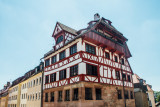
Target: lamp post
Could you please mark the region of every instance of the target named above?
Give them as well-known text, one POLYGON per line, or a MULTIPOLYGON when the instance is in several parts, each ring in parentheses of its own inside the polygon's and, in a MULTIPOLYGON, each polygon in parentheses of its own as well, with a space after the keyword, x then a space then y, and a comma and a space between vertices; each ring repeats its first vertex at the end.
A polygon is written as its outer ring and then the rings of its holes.
POLYGON ((124 101, 125 107, 126 107, 126 102, 125 93, 124 80, 122 67, 122 57, 120 61, 121 65, 121 71, 122 75, 123 87, 123 91, 124 101))

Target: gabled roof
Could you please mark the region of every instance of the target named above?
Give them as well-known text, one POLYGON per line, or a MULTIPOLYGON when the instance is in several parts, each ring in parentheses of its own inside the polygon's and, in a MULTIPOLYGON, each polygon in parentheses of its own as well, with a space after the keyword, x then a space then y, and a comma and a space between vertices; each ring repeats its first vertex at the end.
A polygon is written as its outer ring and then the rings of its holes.
POLYGON ((77 35, 77 31, 76 30, 65 25, 59 22, 56 23, 59 24, 60 27, 64 30, 75 35, 77 35))
MULTIPOLYGON (((140 79, 143 79, 141 78, 136 74, 135 74, 132 76, 134 85, 136 83, 140 83, 140 79)), ((146 82, 147 81, 143 80, 143 85, 146 85, 147 87, 148 92, 149 91, 153 91, 151 87, 149 86, 151 85, 146 84, 146 82)))

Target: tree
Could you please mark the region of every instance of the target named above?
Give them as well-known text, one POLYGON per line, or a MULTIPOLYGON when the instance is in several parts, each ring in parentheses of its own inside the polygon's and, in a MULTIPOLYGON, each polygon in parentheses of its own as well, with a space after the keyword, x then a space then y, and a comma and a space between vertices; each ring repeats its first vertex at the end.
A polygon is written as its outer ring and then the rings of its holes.
POLYGON ((159 102, 160 100, 160 95, 158 95, 157 98, 157 102, 159 102))

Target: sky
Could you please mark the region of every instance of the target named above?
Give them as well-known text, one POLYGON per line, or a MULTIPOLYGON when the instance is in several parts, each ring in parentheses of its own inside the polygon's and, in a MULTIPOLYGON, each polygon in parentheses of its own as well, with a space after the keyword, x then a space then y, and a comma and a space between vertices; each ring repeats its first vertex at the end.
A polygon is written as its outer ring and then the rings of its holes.
POLYGON ((122 33, 128 40, 127 44, 131 52, 132 56, 129 60, 132 69, 134 73, 138 74, 141 78, 145 79, 147 83, 152 85, 153 90, 160 91, 160 86, 159 82, 160 78, 160 19, 160 0, 93 0, 29 0, 0 0, 0 88, 1 90, 7 81, 13 81, 17 78, 24 75, 28 71, 32 69, 37 66, 40 62, 40 60, 46 52, 47 52, 51 49, 55 43, 53 38, 51 37, 56 23, 58 21, 64 24, 77 30, 87 27, 87 23, 92 20, 95 13, 99 13, 101 17, 103 17, 112 21, 112 25, 122 33))

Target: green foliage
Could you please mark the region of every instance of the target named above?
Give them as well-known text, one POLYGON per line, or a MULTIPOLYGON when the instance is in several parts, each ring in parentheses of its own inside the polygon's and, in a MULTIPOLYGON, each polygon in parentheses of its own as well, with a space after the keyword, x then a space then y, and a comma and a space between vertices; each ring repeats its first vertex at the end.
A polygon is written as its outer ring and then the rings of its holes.
POLYGON ((159 102, 160 100, 160 95, 158 95, 157 98, 157 102, 159 102))

